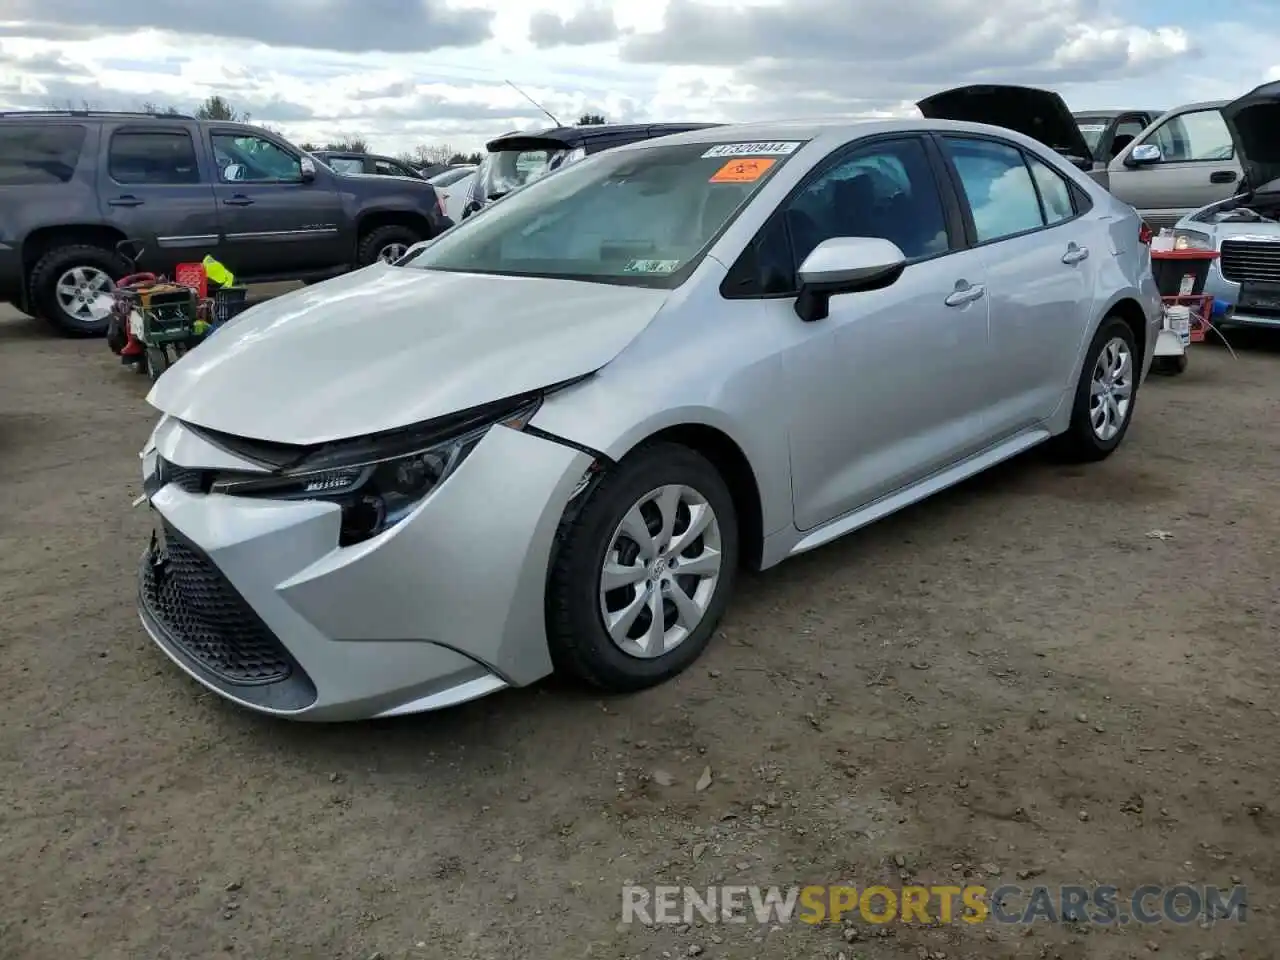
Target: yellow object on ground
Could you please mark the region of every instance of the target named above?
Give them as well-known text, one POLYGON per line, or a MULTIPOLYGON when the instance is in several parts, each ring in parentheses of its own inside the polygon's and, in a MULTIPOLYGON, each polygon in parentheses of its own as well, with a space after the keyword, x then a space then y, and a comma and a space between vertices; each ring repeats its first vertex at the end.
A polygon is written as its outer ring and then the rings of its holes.
POLYGON ((229 287, 234 285, 234 274, 211 256, 206 255, 202 262, 209 280, 222 287, 229 287))

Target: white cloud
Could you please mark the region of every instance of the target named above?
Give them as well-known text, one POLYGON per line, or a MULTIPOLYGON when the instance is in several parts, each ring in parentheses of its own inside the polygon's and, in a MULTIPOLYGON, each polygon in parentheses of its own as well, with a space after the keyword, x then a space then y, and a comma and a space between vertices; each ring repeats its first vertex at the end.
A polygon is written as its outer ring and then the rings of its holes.
POLYGON ((583 112, 602 113, 611 120, 737 120, 803 114, 902 114, 922 95, 965 82, 1017 82, 1054 87, 1075 107, 1158 107, 1234 95, 1280 72, 1280 9, 1243 0, 1222 19, 1180 23, 1147 15, 1160 7, 1138 0, 660 0, 634 4, 611 0, 518 3, 514 0, 256 0, 237 13, 242 0, 172 0, 132 7, 100 0, 7 0, 0 15, 0 109, 89 103, 100 108, 136 109, 146 101, 189 109, 215 93, 301 142, 360 135, 380 151, 397 152, 427 141, 473 150, 496 133, 546 120, 508 81, 569 123, 583 112), (148 24, 184 24, 164 33, 148 24))

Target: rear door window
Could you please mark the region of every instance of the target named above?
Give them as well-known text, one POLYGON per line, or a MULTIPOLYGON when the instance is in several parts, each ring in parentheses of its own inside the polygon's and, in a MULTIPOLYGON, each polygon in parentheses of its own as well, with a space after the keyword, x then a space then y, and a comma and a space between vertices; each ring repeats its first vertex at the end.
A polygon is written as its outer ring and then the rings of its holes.
POLYGON ((978 242, 990 242, 1045 226, 1036 189, 1021 151, 1012 146, 994 141, 956 137, 944 137, 943 141, 959 176, 971 210, 978 242))
POLYGON ((1030 169, 1040 196, 1046 224, 1051 225, 1070 219, 1075 213, 1071 188, 1063 177, 1046 164, 1032 156, 1027 155, 1027 164, 1030 169))
POLYGON ((194 147, 191 137, 185 132, 122 131, 111 135, 108 158, 108 171, 111 178, 119 184, 156 185, 196 184, 201 181, 194 147))
POLYGON ((381 159, 375 159, 374 164, 374 173, 381 175, 387 175, 405 177, 412 177, 416 176, 399 164, 394 162, 381 159))
POLYGON ((83 125, 58 123, 42 124, 22 124, 5 122, 0 127, 0 186, 55 184, 68 182, 75 173, 87 131, 83 125))

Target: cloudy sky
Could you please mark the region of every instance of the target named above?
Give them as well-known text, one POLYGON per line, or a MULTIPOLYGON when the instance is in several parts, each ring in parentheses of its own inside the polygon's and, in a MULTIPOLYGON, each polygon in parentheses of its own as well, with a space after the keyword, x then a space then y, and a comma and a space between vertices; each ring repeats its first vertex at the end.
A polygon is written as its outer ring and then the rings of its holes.
POLYGON ((1194 100, 1228 97, 1280 74, 1280 4, 1272 0, 791 0, 354 0, 155 0, 149 4, 109 0, 0 0, 0 109, 90 105, 102 109, 135 109, 148 101, 188 109, 215 93, 300 142, 361 135, 377 150, 395 153, 425 142, 472 150, 494 135, 546 119, 504 81, 514 82, 559 119, 570 123, 585 111, 603 113, 610 120, 738 120, 789 116, 910 113, 912 102, 933 91, 966 82, 1012 82, 1053 87, 1075 108, 1123 107, 1163 108, 1194 100))

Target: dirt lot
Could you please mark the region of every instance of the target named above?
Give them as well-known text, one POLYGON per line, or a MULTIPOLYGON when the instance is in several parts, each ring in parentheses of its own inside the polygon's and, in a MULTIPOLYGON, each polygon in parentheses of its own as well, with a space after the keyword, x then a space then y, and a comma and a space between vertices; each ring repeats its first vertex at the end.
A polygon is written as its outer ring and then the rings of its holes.
POLYGON ((139 488, 137 452, 151 425, 143 380, 121 370, 102 343, 64 341, 8 314, 0 323, 0 782, 0 957, 11 958, 599 958, 969 958, 1274 957, 1280 932, 1280 780, 1277 646, 1280 519, 1280 338, 1238 337, 1239 362, 1219 348, 1198 348, 1184 377, 1149 381, 1125 448, 1103 466, 1065 469, 1031 456, 814 554, 744 582, 718 640, 698 667, 663 689, 607 701, 558 683, 501 695, 442 714, 337 728, 270 722, 233 709, 178 674, 144 636, 134 614, 134 567, 148 519, 128 504, 139 488), (892 883, 926 883, 1247 884, 1248 922, 1149 927, 1000 926, 696 925, 692 928, 620 926, 622 883, 892 883), (694 789, 705 765, 713 783, 694 789))

